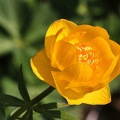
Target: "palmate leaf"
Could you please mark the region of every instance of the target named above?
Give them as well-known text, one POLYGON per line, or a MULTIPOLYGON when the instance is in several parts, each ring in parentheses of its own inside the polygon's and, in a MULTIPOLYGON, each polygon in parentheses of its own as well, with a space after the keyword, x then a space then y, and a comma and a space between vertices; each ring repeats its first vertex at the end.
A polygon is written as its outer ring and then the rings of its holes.
POLYGON ((52 102, 54 103, 50 103, 37 105, 38 108, 51 109, 58 109, 63 108, 69 106, 68 104, 62 103, 52 102))
POLYGON ((43 107, 40 108, 40 106, 36 106, 32 109, 34 109, 34 111, 39 113, 48 120, 54 120, 54 118, 61 118, 61 114, 60 110, 50 110, 43 107))
POLYGON ((30 108, 28 111, 27 109, 27 112, 22 116, 21 120, 33 120, 33 112, 30 108))
POLYGON ((18 98, 10 95, 0 93, 0 109, 4 108, 5 107, 11 106, 18 107, 25 106, 25 102, 18 98))
POLYGON ((30 98, 27 90, 23 76, 22 68, 22 64, 20 67, 20 69, 18 81, 18 85, 19 91, 21 95, 26 102, 30 102, 30 98))

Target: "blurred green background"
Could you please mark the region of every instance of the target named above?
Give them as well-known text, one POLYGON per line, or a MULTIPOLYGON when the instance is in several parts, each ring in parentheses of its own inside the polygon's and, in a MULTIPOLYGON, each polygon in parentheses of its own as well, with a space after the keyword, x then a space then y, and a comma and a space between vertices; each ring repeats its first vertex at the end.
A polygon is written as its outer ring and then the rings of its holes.
MULTIPOLYGON (((23 71, 26 82, 27 87, 31 97, 32 98, 39 94, 43 90, 49 86, 37 79, 33 73, 30 67, 30 58, 35 55, 38 51, 44 47, 44 39, 46 32, 48 28, 51 23, 58 19, 64 18, 72 21, 78 24, 88 24, 100 26, 106 29, 110 35, 111 39, 115 40, 116 42, 120 44, 120 1, 118 0, 61 0, 0 0, 0 90, 1 92, 16 96, 21 98, 17 88, 17 81, 19 68, 22 63, 23 67, 23 71)), ((74 113, 75 120, 81 120, 84 115, 85 105, 79 106, 73 106, 67 111, 65 115, 72 111, 74 113), (82 110, 82 115, 81 113, 82 110)), ((43 103, 54 102, 61 102, 65 100, 59 96, 55 90, 51 95, 43 100, 43 103)), ((115 81, 111 82, 111 91, 113 94, 120 91, 120 77, 118 76, 115 81)), ((35 114, 34 120, 42 119, 40 116, 35 114)), ((6 115, 10 113, 11 109, 7 109, 6 115)), ((3 119, 1 111, 1 120, 3 119)))

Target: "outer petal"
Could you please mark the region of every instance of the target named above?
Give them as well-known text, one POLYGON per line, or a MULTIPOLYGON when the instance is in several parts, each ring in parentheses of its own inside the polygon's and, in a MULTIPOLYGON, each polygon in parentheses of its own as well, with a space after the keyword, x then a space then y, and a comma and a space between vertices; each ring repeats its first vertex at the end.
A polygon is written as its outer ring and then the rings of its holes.
MULTIPOLYGON (((114 69, 111 74, 110 73, 108 77, 107 75, 107 79, 106 77, 105 81, 109 82, 119 75, 120 73, 120 55, 116 56, 111 65, 109 69, 108 68, 108 73, 110 68, 111 70, 112 66, 114 69)), ((107 72, 106 71, 106 73, 107 73, 107 72)))
POLYGON ((80 36, 78 35, 82 32, 86 32, 86 33, 91 29, 94 27, 90 25, 80 25, 74 28, 70 31, 69 35, 75 35, 80 36))
POLYGON ((87 93, 92 91, 93 89, 89 83, 94 84, 94 80, 93 82, 91 81, 93 76, 94 75, 92 69, 88 66, 90 65, 84 64, 78 64, 80 63, 73 65, 67 68, 60 72, 52 72, 52 76, 53 75, 56 87, 57 91, 58 89, 59 94, 60 94, 67 99, 75 100, 79 99, 85 95, 87 93))
POLYGON ((63 19, 55 21, 53 24, 52 23, 48 30, 46 34, 45 41, 45 45, 46 53, 49 59, 50 57, 51 59, 51 53, 52 55, 51 51, 53 51, 54 46, 55 42, 60 40, 66 36, 67 36, 70 30, 77 26, 76 24, 70 21, 63 19))
POLYGON ((120 45, 115 42, 115 41, 110 40, 106 41, 108 42, 112 51, 115 56, 118 56, 116 55, 120 54, 120 45))
POLYGON ((74 45, 76 43, 80 42, 85 42, 83 38, 87 32, 88 31, 94 26, 86 25, 80 25, 78 26, 73 28, 69 33, 67 38, 65 38, 67 42, 68 41, 70 43, 74 45), (82 41, 82 40, 83 40, 84 41, 82 41))
POLYGON ((110 46, 109 46, 108 42, 101 37, 98 37, 94 38, 94 39, 90 41, 90 45, 91 44, 95 47, 96 51, 96 53, 97 51, 99 55, 104 61, 107 60, 108 60, 115 57, 111 50, 110 46))
POLYGON ((96 26, 94 27, 93 27, 85 34, 84 39, 83 37, 84 42, 88 42, 95 38, 96 37, 101 37, 106 40, 110 39, 109 38, 109 36, 106 30, 103 28, 96 26))
POLYGON ((112 80, 117 76, 120 74, 120 45, 115 42, 116 41, 108 40, 109 46, 110 44, 111 49, 114 54, 114 55, 118 57, 118 60, 115 68, 114 69, 114 70, 111 75, 110 75, 108 79, 111 80, 112 80))
POLYGON ((59 70, 63 70, 65 68, 78 62, 78 57, 77 59, 78 55, 77 54, 77 50, 74 45, 71 44, 67 42, 64 41, 60 41, 56 43, 53 53, 51 61, 52 66, 61 69, 59 70))
POLYGON ((109 87, 108 85, 103 88, 99 90, 86 94, 83 98, 74 100, 68 99, 67 98, 68 104, 79 104, 84 103, 94 105, 100 105, 109 103, 111 101, 111 97, 109 87))
POLYGON ((55 86, 52 74, 51 75, 51 71, 55 70, 54 71, 57 69, 52 68, 50 64, 50 60, 48 59, 45 53, 45 50, 44 49, 42 50, 35 55, 31 60, 31 66, 33 71, 38 78, 46 82, 52 86, 55 87, 55 86))
POLYGON ((95 50, 96 54, 96 58, 99 60, 98 65, 98 66, 97 70, 98 68, 97 72, 98 70, 97 74, 98 72, 97 77, 98 75, 102 77, 105 73, 109 67, 112 63, 112 62, 115 57, 111 50, 110 46, 109 46, 108 42, 101 37, 96 37, 95 39, 91 40, 90 44, 92 45, 95 50))
POLYGON ((118 57, 120 56, 116 56, 113 60, 111 64, 103 76, 102 81, 103 82, 107 82, 108 83, 112 80, 119 74, 120 74, 120 68, 116 68, 118 67, 117 64, 118 63, 120 58, 118 57))

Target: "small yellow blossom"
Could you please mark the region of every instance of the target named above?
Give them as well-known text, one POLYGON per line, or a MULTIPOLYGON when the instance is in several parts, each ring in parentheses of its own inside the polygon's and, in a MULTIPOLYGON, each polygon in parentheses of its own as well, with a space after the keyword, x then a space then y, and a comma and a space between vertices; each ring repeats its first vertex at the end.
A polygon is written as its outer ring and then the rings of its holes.
POLYGON ((64 19, 55 21, 53 24, 51 24, 46 34, 45 39, 45 48, 38 52, 31 60, 31 66, 33 71, 37 77, 57 89, 58 93, 66 99, 70 105, 78 105, 82 103, 91 104, 108 104, 111 100, 110 92, 109 88, 109 84, 114 78, 120 74, 120 45, 113 41, 109 39, 109 36, 106 30, 102 28, 97 26, 83 25, 78 25, 78 26, 74 23, 64 19))

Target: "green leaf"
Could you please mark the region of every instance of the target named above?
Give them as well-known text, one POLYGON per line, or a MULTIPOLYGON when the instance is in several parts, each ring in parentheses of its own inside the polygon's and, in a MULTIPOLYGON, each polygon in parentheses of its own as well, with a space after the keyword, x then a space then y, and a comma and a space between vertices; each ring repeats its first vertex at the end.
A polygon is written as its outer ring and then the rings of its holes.
POLYGON ((14 50, 12 49, 15 47, 15 43, 14 45, 13 41, 6 37, 2 35, 0 35, 0 56, 10 52, 14 50))
POLYGON ((19 23, 18 25, 19 17, 18 19, 19 11, 18 13, 19 9, 19 4, 20 0, 0 0, 0 24, 11 36, 15 38, 16 37, 18 38, 20 36, 19 27, 19 23))
POLYGON ((38 108, 51 109, 61 108, 69 106, 68 104, 62 103, 58 103, 55 102, 46 104, 37 105, 38 108))
POLYGON ((35 111, 39 113, 46 118, 48 119, 46 120, 55 120, 52 118, 60 118, 61 116, 61 112, 58 110, 51 110, 47 109, 42 106, 40 108, 39 104, 38 106, 36 106, 32 109, 35 111))
POLYGON ((16 107, 25 106, 25 102, 23 101, 22 100, 10 95, 0 93, 0 109, 5 108, 3 107, 14 106, 16 107))
POLYGON ((28 43, 33 43, 38 40, 41 41, 39 40, 43 40, 43 38, 45 35, 47 29, 50 24, 55 20, 56 16, 57 16, 55 12, 53 11, 52 10, 50 6, 51 5, 47 3, 47 4, 44 2, 40 2, 35 8, 33 11, 33 16, 31 18, 30 24, 26 33, 25 38, 26 39, 28 43), (55 17, 51 17, 51 15, 53 16, 55 17))
POLYGON ((74 116, 74 115, 69 113, 66 111, 62 111, 61 114, 61 120, 76 120, 76 118, 72 116, 74 116))
POLYGON ((30 102, 30 98, 26 87, 23 75, 22 68, 22 64, 20 67, 20 71, 18 81, 18 85, 19 91, 21 95, 25 101, 30 102))
POLYGON ((28 110, 27 111, 22 117, 21 120, 33 120, 33 113, 31 109, 30 109, 28 110))
POLYGON ((5 120, 5 116, 4 109, 0 109, 0 120, 5 120))

